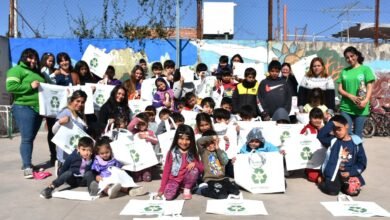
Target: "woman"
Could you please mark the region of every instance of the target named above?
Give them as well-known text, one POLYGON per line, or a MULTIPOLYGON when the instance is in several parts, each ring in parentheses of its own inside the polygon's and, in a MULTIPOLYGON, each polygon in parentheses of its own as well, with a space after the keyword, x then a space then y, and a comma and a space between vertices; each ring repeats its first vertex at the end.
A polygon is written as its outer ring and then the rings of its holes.
POLYGON ((39 66, 39 57, 37 52, 31 48, 27 48, 22 53, 17 66, 11 68, 7 73, 6 86, 6 90, 13 95, 12 113, 15 119, 17 125, 20 131, 21 136, 20 153, 22 161, 22 168, 24 171, 24 178, 29 179, 33 178, 32 159, 33 143, 42 122, 42 118, 39 114, 38 90, 39 84, 45 82, 44 76, 40 73, 39 66))
POLYGON ((347 119, 349 126, 349 131, 352 132, 352 126, 354 129, 354 133, 362 138, 362 135, 364 124, 370 112, 370 100, 372 93, 373 84, 375 80, 375 76, 372 71, 368 66, 363 65, 364 58, 361 53, 354 47, 350 46, 344 50, 344 56, 349 66, 342 71, 337 81, 339 83, 338 90, 342 97, 341 99, 340 108, 341 114, 347 119))
POLYGON ((288 63, 283 63, 281 67, 282 79, 284 79, 287 83, 288 86, 290 90, 291 95, 294 96, 298 96, 298 91, 297 93, 298 87, 298 83, 293 73, 292 72, 291 65, 288 63))
POLYGON ((125 87, 128 91, 128 98, 129 100, 136 99, 140 99, 140 94, 142 82, 144 78, 144 74, 143 69, 140 65, 135 65, 131 72, 130 77, 130 79, 126 80, 124 83, 125 87))
POLYGON ((64 52, 62 52, 57 54, 56 60, 59 67, 58 71, 60 72, 57 75, 56 73, 55 80, 57 85, 66 86, 72 85, 73 83, 71 75, 72 67, 73 69, 72 65, 71 60, 68 54, 64 52))
MULTIPOLYGON (((86 118, 83 112, 86 99, 87 99, 87 94, 81 90, 77 90, 72 93, 67 106, 59 112, 56 118, 57 120, 54 125, 52 129, 54 134, 59 130, 60 126, 66 126, 71 127, 74 125, 78 126, 81 129, 85 131, 87 130, 86 118)), ((63 163, 68 155, 61 149, 57 147, 57 159, 60 164, 63 163)), ((60 165, 56 167, 57 169, 60 165)))
POLYGON ((100 110, 99 115, 99 123, 102 132, 107 125, 107 123, 111 124, 114 123, 114 127, 121 128, 126 128, 126 127, 130 121, 130 109, 128 106, 128 101, 127 97, 128 97, 127 91, 124 86, 118 85, 112 91, 109 99, 103 105, 100 110))
POLYGON ((325 105, 328 107, 328 111, 330 112, 334 111, 335 107, 335 92, 334 83, 332 77, 327 75, 323 61, 321 57, 316 57, 312 59, 310 64, 310 68, 306 75, 303 78, 300 84, 298 91, 298 106, 302 114, 303 110, 303 106, 309 103, 309 95, 310 91, 314 88, 321 88, 324 92, 325 105))
POLYGON ((77 62, 71 74, 73 83, 75 85, 84 85, 87 83, 96 83, 101 79, 96 76, 91 72, 90 73, 90 69, 87 63, 86 62, 81 60, 77 62))

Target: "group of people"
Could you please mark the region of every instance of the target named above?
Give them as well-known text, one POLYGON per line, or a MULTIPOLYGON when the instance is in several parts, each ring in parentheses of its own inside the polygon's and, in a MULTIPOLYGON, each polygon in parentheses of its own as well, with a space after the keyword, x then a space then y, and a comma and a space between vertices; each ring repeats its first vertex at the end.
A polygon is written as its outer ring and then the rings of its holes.
MULTIPOLYGON (((99 189, 99 182, 111 175, 109 166, 122 167, 113 154, 108 140, 102 136, 106 127, 111 125, 115 128, 127 129, 158 148, 157 136, 172 129, 176 130, 173 141, 166 157, 158 197, 164 195, 167 200, 176 198, 183 187, 183 199, 191 199, 194 186, 198 186, 197 193, 213 198, 226 198, 228 194, 239 194, 239 187, 229 178, 233 176, 234 158, 229 160, 225 151, 221 149, 218 137, 220 131, 227 125, 236 121, 273 120, 279 123, 296 123, 296 117, 290 115, 292 96, 298 96, 298 111, 309 113, 310 123, 300 132, 315 134, 324 146, 328 148, 328 153, 321 171, 307 170, 308 178, 316 182, 322 191, 336 196, 340 191, 350 195, 356 195, 357 190, 350 192, 349 183, 351 179, 363 186, 364 181, 361 175, 365 168, 367 162, 361 140, 364 123, 369 113, 369 103, 375 76, 369 67, 363 65, 364 56, 353 46, 345 49, 344 56, 349 66, 344 69, 337 80, 341 101, 339 109, 341 114, 336 114, 334 80, 327 73, 323 60, 319 57, 314 58, 310 64, 309 70, 298 86, 290 65, 274 60, 269 63, 267 77, 259 83, 256 79, 256 71, 252 68, 246 68, 243 80, 234 76, 235 62, 245 62, 239 54, 233 56, 229 62, 228 56, 221 56, 217 68, 210 71, 205 63, 199 63, 194 74, 194 80, 200 80, 200 84, 186 82, 172 60, 152 63, 150 75, 145 60, 134 67, 129 75, 129 79, 123 82, 115 78, 115 67, 109 66, 102 80, 90 71, 87 63, 79 60, 73 69, 69 55, 60 52, 56 57, 50 53, 44 53, 40 60, 37 52, 30 48, 24 50, 17 65, 7 71, 6 90, 13 95, 12 112, 21 134, 20 154, 25 178, 32 178, 33 166, 31 161, 34 141, 43 118, 39 113, 38 88, 40 83, 48 83, 65 86, 89 83, 101 83, 115 86, 111 93, 110 97, 97 113, 86 115, 83 112, 87 94, 79 89, 70 96, 67 107, 61 110, 55 118, 46 117, 50 155, 50 163, 59 167, 58 178, 42 191, 41 195, 49 199, 54 189, 66 182, 72 185, 87 185, 91 196, 103 191, 113 199, 119 191, 127 192, 131 195, 138 195, 144 193, 142 187, 130 188, 115 184, 99 189), (50 141, 61 126, 72 123, 88 133, 96 142, 87 137, 80 139, 78 146, 72 154, 68 155, 50 141), (128 104, 129 100, 140 99, 142 83, 148 77, 155 78, 156 91, 153 96, 153 104, 146 107, 143 112, 136 114, 131 111, 128 104), (201 97, 198 91, 204 91, 206 79, 213 75, 216 79, 209 97, 201 97), (195 128, 184 124, 185 119, 181 111, 197 111, 195 128), (163 121, 173 119, 166 127, 163 121), (58 65, 58 69, 54 68, 55 58, 58 65), (155 122, 157 115, 162 123, 155 122), (199 178, 204 184, 199 185, 199 178)), ((278 147, 267 142, 259 129, 253 129, 248 135, 244 145, 238 153, 279 151, 278 147)), ((136 182, 153 180, 153 169, 149 168, 141 171, 130 173, 131 178, 136 182)), ((224 137, 224 144, 229 145, 229 137, 224 137)))

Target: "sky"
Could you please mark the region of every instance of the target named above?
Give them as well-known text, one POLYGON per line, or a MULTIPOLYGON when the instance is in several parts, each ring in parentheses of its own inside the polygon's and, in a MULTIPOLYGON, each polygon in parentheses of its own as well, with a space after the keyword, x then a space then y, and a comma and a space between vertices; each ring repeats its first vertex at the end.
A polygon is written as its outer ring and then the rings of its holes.
MULTIPOLYGON (((304 27, 306 26, 306 35, 315 35, 317 40, 329 40, 331 35, 347 27, 360 22, 374 22, 374 8, 375 0, 343 0, 335 1, 313 0, 274 0, 274 30, 278 27, 278 23, 283 31, 283 5, 287 5, 287 21, 288 35, 294 35, 294 33, 303 34, 304 27), (277 6, 277 2, 280 2, 280 16, 278 20, 277 6)), ((38 29, 43 37, 54 38, 68 38, 73 37, 69 24, 73 24, 72 19, 80 16, 80 10, 89 22, 88 25, 100 27, 102 14, 102 0, 18 0, 18 9, 23 16, 34 29, 38 29)), ((268 0, 212 0, 212 2, 233 2, 236 4, 234 14, 234 39, 243 40, 266 40, 268 33, 267 29, 268 21, 268 0)), ((181 27, 196 27, 196 0, 184 0, 184 6, 181 10, 181 27)), ((120 16, 125 21, 129 21, 135 18, 139 12, 138 1, 134 0, 117 0, 125 13, 120 16)), ((0 35, 5 35, 8 28, 9 0, 0 0, 0 35)), ((390 8, 390 0, 382 0, 381 3, 380 23, 390 23, 390 10, 384 10, 390 8)), ((34 37, 34 33, 28 29, 27 25, 19 17, 19 30, 23 37, 34 37)), ((139 23, 145 22, 145 19, 141 19, 139 23)), ((109 17, 114 16, 109 13, 109 17)), ((308 41, 313 38, 307 38, 308 41)))

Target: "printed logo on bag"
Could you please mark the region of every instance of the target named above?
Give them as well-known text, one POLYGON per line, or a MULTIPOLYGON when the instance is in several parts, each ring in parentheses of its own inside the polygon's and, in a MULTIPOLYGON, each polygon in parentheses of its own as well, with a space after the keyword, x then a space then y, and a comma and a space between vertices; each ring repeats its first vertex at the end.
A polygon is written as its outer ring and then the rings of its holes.
POLYGON ((98 66, 98 62, 97 58, 94 58, 90 60, 90 65, 91 67, 96 68, 98 66))
POLYGON ((228 207, 227 210, 231 212, 241 212, 245 210, 245 207, 244 207, 240 205, 232 205, 228 207))
POLYGON ((253 169, 260 168, 266 163, 266 155, 265 157, 264 153, 258 152, 260 153, 251 153, 249 157, 248 158, 248 162, 253 169))
POLYGON ((149 205, 149 206, 144 208, 144 211, 149 212, 157 212, 162 210, 162 207, 158 205, 149 205))
POLYGON ((78 142, 81 137, 80 135, 75 135, 71 137, 69 143, 73 148, 76 148, 78 144, 78 142))
POLYGON ((356 206, 352 206, 347 209, 350 211, 356 213, 363 213, 367 212, 367 209, 362 207, 356 206))
POLYGON ((283 144, 284 143, 286 139, 290 137, 290 132, 288 131, 284 131, 280 137, 281 143, 283 144))
POLYGON ((264 184, 266 182, 267 178, 267 176, 263 169, 259 168, 255 168, 252 175, 252 179, 253 183, 258 184, 264 184))
POLYGON ((60 102, 59 103, 59 98, 57 96, 53 96, 51 99, 50 104, 52 108, 59 108, 60 102))
POLYGON ((132 149, 134 150, 130 150, 130 154, 132 159, 134 162, 138 162, 139 160, 139 156, 140 158, 139 154, 135 151, 137 150, 132 149))
POLYGON ((313 154, 310 149, 309 147, 304 147, 302 150, 301 154, 300 155, 303 160, 311 160, 311 159, 313 155, 313 154))
POLYGON ((99 94, 96 98, 96 102, 98 105, 102 105, 106 102, 105 101, 103 94, 99 94))

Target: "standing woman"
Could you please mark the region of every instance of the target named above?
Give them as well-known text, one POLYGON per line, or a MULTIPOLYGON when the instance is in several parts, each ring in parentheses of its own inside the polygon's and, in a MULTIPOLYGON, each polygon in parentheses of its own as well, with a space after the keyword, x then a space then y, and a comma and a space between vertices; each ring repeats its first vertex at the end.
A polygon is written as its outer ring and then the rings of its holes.
POLYGON ((40 73, 39 64, 39 57, 37 52, 33 49, 27 48, 22 53, 17 66, 11 68, 7 73, 6 86, 6 90, 13 95, 13 99, 12 112, 21 134, 20 154, 22 159, 22 168, 24 171, 24 178, 33 178, 32 160, 33 144, 34 140, 42 122, 42 118, 39 114, 38 90, 39 84, 45 82, 44 76, 40 73))
POLYGON ((298 83, 293 73, 292 72, 291 65, 288 63, 283 63, 281 67, 282 67, 281 70, 282 75, 281 78, 286 81, 289 88, 292 96, 298 96, 298 83))
POLYGON ((349 131, 352 132, 352 126, 353 124, 354 129, 353 133, 361 137, 365 121, 370 112, 370 100, 372 93, 373 82, 375 81, 375 76, 371 69, 367 66, 363 65, 364 58, 361 53, 354 47, 350 46, 344 50, 344 56, 347 62, 350 66, 344 69, 337 80, 338 86, 338 91, 342 96, 340 107, 341 114, 347 119, 349 126, 349 131))
POLYGON ((324 104, 328 107, 328 111, 330 112, 334 111, 335 107, 335 89, 333 80, 332 76, 328 76, 327 72, 326 72, 323 60, 319 57, 314 57, 311 62, 309 70, 303 78, 300 84, 298 91, 298 106, 301 113, 303 112, 303 106, 310 102, 310 98, 309 93, 310 95, 312 89, 316 88, 320 88, 324 93, 324 104))
POLYGON ((58 71, 60 72, 55 76, 56 83, 57 85, 66 86, 72 85, 73 83, 72 79, 71 74, 73 68, 72 65, 71 60, 68 54, 64 52, 62 52, 57 54, 56 60, 59 67, 58 71))

